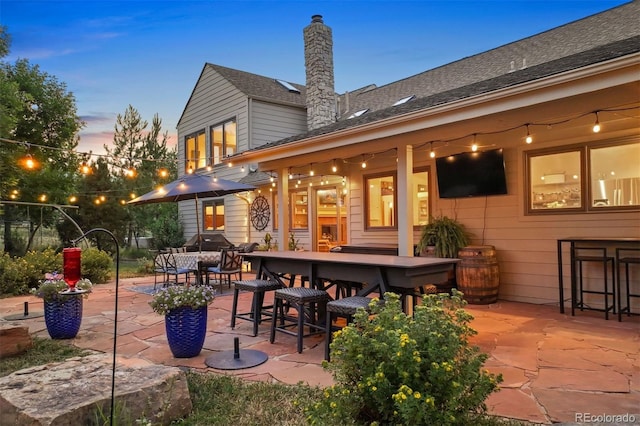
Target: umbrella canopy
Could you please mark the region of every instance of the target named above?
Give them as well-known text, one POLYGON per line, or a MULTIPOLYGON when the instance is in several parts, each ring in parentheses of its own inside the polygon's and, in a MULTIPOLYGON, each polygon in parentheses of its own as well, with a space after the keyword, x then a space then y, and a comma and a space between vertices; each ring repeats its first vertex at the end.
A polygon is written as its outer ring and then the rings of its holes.
POLYGON ((226 195, 246 191, 251 191, 257 189, 250 185, 233 181, 215 178, 209 175, 187 174, 167 184, 160 188, 147 193, 128 202, 128 204, 137 205, 166 202, 176 202, 186 200, 195 200, 198 239, 200 243, 200 234, 198 204, 198 198, 220 197, 226 195))
POLYGON ((180 178, 163 186, 163 187, 149 192, 128 202, 128 204, 134 205, 167 202, 173 202, 201 198, 219 197, 230 194, 246 191, 252 191, 257 189, 253 186, 228 180, 218 179, 208 175, 188 174, 180 178))

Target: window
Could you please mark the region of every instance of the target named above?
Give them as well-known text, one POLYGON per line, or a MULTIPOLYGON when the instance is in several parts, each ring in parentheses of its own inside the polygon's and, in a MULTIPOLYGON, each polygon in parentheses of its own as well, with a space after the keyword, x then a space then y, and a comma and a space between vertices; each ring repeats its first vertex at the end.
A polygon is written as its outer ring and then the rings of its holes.
POLYGON ((291 193, 291 199, 290 203, 292 211, 291 212, 291 229, 308 229, 308 219, 309 215, 308 208, 308 193, 305 189, 304 191, 297 191, 291 193))
POLYGON ((529 208, 531 212, 538 211, 579 210, 583 208, 582 197, 582 181, 581 177, 582 151, 578 148, 563 152, 556 152, 543 151, 539 153, 530 153, 528 157, 529 171, 529 208))
POLYGON ((185 136, 185 172, 193 171, 206 166, 206 148, 205 133, 204 130, 185 136))
POLYGON ((413 226, 422 226, 427 224, 430 216, 429 189, 429 171, 427 168, 426 170, 414 172, 413 177, 413 185, 412 194, 414 198, 413 226))
POLYGON ((640 161, 640 142, 636 141, 610 141, 577 145, 561 148, 526 152, 527 181, 528 187, 528 214, 567 212, 584 212, 608 210, 637 209, 640 204, 640 161))
POLYGON ((589 153, 590 177, 590 200, 592 208, 599 210, 608 208, 640 206, 640 143, 630 143, 626 144, 590 148, 589 153))
POLYGON ((213 165, 221 163, 222 159, 235 153, 237 149, 237 137, 236 133, 237 125, 235 119, 233 119, 211 127, 210 131, 211 149, 211 156, 213 160, 213 165))
POLYGON ((211 201, 203 202, 203 225, 205 231, 219 231, 224 230, 224 200, 217 200, 211 201))
POLYGON ((366 228, 392 228, 396 226, 396 212, 395 205, 396 201, 395 194, 395 175, 390 175, 365 176, 366 216, 366 228))

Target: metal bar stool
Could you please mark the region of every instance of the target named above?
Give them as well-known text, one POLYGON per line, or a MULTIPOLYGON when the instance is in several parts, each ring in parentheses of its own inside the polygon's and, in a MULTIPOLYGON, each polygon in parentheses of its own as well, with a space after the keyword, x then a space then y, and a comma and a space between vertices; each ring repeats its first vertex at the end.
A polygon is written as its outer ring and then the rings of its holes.
POLYGON ((326 305, 330 298, 327 291, 304 287, 295 287, 291 288, 287 287, 276 290, 274 296, 274 304, 270 338, 270 343, 274 343, 276 331, 292 335, 297 336, 297 352, 301 353, 303 349, 303 338, 313 335, 325 332, 325 324, 316 319, 316 306, 318 311, 323 313, 326 312, 326 305), (297 310, 297 317, 295 317, 285 314, 283 308, 283 302, 288 302, 289 305, 297 310), (287 327, 293 327, 298 326, 295 332, 287 329, 287 327), (305 334, 304 329, 305 325, 309 328, 309 332, 305 334), (305 312, 308 306, 308 318, 305 312), (281 320, 278 326, 278 320, 281 320))
MULTIPOLYGON (((577 265, 576 272, 578 276, 579 294, 579 300, 572 300, 572 315, 575 315, 575 308, 580 308, 581 311, 586 310, 600 311, 605 313, 605 319, 609 319, 609 311, 616 312, 615 269, 615 258, 612 256, 608 256, 606 247, 589 248, 579 247, 573 248, 573 258, 577 265), (597 290, 585 289, 583 264, 593 262, 602 264, 603 270, 604 286, 604 290, 597 290), (586 304, 584 294, 593 294, 602 295, 604 299, 604 305, 602 309, 592 307, 586 304), (608 267, 610 262, 611 268, 611 287, 609 290, 609 280, 608 267), (609 305, 609 295, 613 298, 612 303, 609 305)), ((574 286, 576 281, 573 281, 574 286)))
POLYGON ((262 321, 264 317, 273 317, 273 305, 264 306, 264 297, 266 292, 276 290, 282 288, 282 284, 274 280, 255 279, 253 280, 242 280, 234 281, 234 292, 232 308, 231 324, 231 328, 235 329, 236 319, 249 321, 253 323, 253 336, 256 336, 258 332, 258 326, 262 321), (252 307, 250 312, 237 313, 237 309, 239 293, 241 291, 253 292, 252 307))
POLYGON ((618 303, 618 320, 621 321, 623 313, 627 313, 627 316, 634 315, 638 315, 638 313, 633 313, 631 310, 631 298, 640 298, 640 292, 631 292, 630 283, 630 264, 640 265, 640 248, 616 248, 616 258, 618 278, 617 281, 618 303), (626 304, 623 308, 622 303, 623 295, 621 291, 621 283, 622 275, 620 272, 620 266, 624 264, 625 276, 625 300, 626 304))

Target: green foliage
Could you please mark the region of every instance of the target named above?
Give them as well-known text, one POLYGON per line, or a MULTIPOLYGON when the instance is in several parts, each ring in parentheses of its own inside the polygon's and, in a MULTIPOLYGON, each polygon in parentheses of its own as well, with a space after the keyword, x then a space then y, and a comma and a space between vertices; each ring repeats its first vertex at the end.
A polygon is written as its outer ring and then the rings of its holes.
POLYGON ((331 345, 332 360, 323 366, 333 374, 336 384, 326 389, 322 401, 305 408, 310 424, 342 424, 447 425, 474 424, 474 419, 485 413, 484 401, 502 379, 481 368, 488 356, 468 343, 468 338, 477 333, 468 325, 473 317, 463 309, 465 303, 456 291, 452 297, 446 294, 426 295, 422 304, 417 306, 412 317, 402 313, 399 296, 387 292, 384 303, 371 302, 371 317, 363 308, 355 315, 354 322, 336 333, 331 345))
POLYGON ((177 203, 161 203, 147 206, 133 207, 146 214, 145 215, 153 220, 148 220, 146 226, 151 231, 153 238, 153 244, 156 249, 163 249, 166 247, 180 247, 185 243, 183 223, 179 220, 178 207, 177 203))
POLYGON ((417 248, 419 252, 423 252, 429 246, 435 246, 435 256, 442 258, 456 258, 460 249, 469 244, 469 235, 465 229, 463 224, 446 216, 441 216, 437 218, 431 218, 428 224, 423 227, 422 233, 417 248))
POLYGON ((298 249, 299 247, 299 239, 297 239, 296 240, 295 235, 292 231, 289 235, 288 246, 289 250, 294 251, 298 249))
POLYGON ((82 276, 90 280, 95 283, 104 283, 108 281, 114 265, 114 262, 111 256, 106 252, 92 247, 82 250, 82 263, 81 268, 82 276))
POLYGON ((194 309, 206 306, 214 300, 215 296, 215 292, 212 287, 203 285, 173 285, 164 288, 153 296, 152 301, 148 303, 156 313, 163 315, 174 309, 182 307, 190 307, 194 309))
POLYGON ((29 251, 22 257, 12 257, 5 253, 0 258, 0 294, 9 295, 19 295, 28 293, 29 290, 38 286, 40 282, 48 272, 62 271, 62 253, 57 253, 52 249, 48 248, 42 251, 29 251))

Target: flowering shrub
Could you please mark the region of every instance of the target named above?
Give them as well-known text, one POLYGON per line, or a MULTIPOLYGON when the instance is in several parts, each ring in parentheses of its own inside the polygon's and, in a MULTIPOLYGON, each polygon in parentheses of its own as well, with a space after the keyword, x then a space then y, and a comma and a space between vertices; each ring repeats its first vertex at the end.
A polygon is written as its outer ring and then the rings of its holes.
POLYGON ((153 296, 153 298, 149 304, 156 313, 164 315, 171 310, 182 307, 200 308, 207 305, 213 301, 215 293, 213 287, 209 286, 172 285, 164 288, 153 296))
MULTIPOLYGON (((68 289, 68 286, 63 279, 63 275, 55 273, 45 274, 45 280, 41 281, 38 287, 30 290, 31 294, 43 299, 46 302, 52 302, 60 300, 64 300, 70 296, 64 295, 59 295, 60 292, 68 289)), ((89 293, 92 291, 93 286, 90 280, 83 278, 76 283, 76 289, 86 291, 86 293, 80 293, 83 297, 87 298, 89 293)))
POLYGON ((361 309, 355 316, 352 324, 335 333, 331 346, 331 361, 323 364, 324 368, 332 372, 336 384, 325 389, 323 401, 304 408, 309 424, 349 424, 440 425, 473 424, 473 418, 485 413, 484 399, 497 388, 502 376, 496 376, 481 368, 488 356, 469 344, 468 338, 477 333, 468 326, 473 317, 462 308, 466 305, 457 291, 451 296, 445 294, 423 296, 423 303, 415 308, 413 317, 403 314, 398 294, 386 293, 384 305, 375 301, 370 304, 371 315, 361 309))

